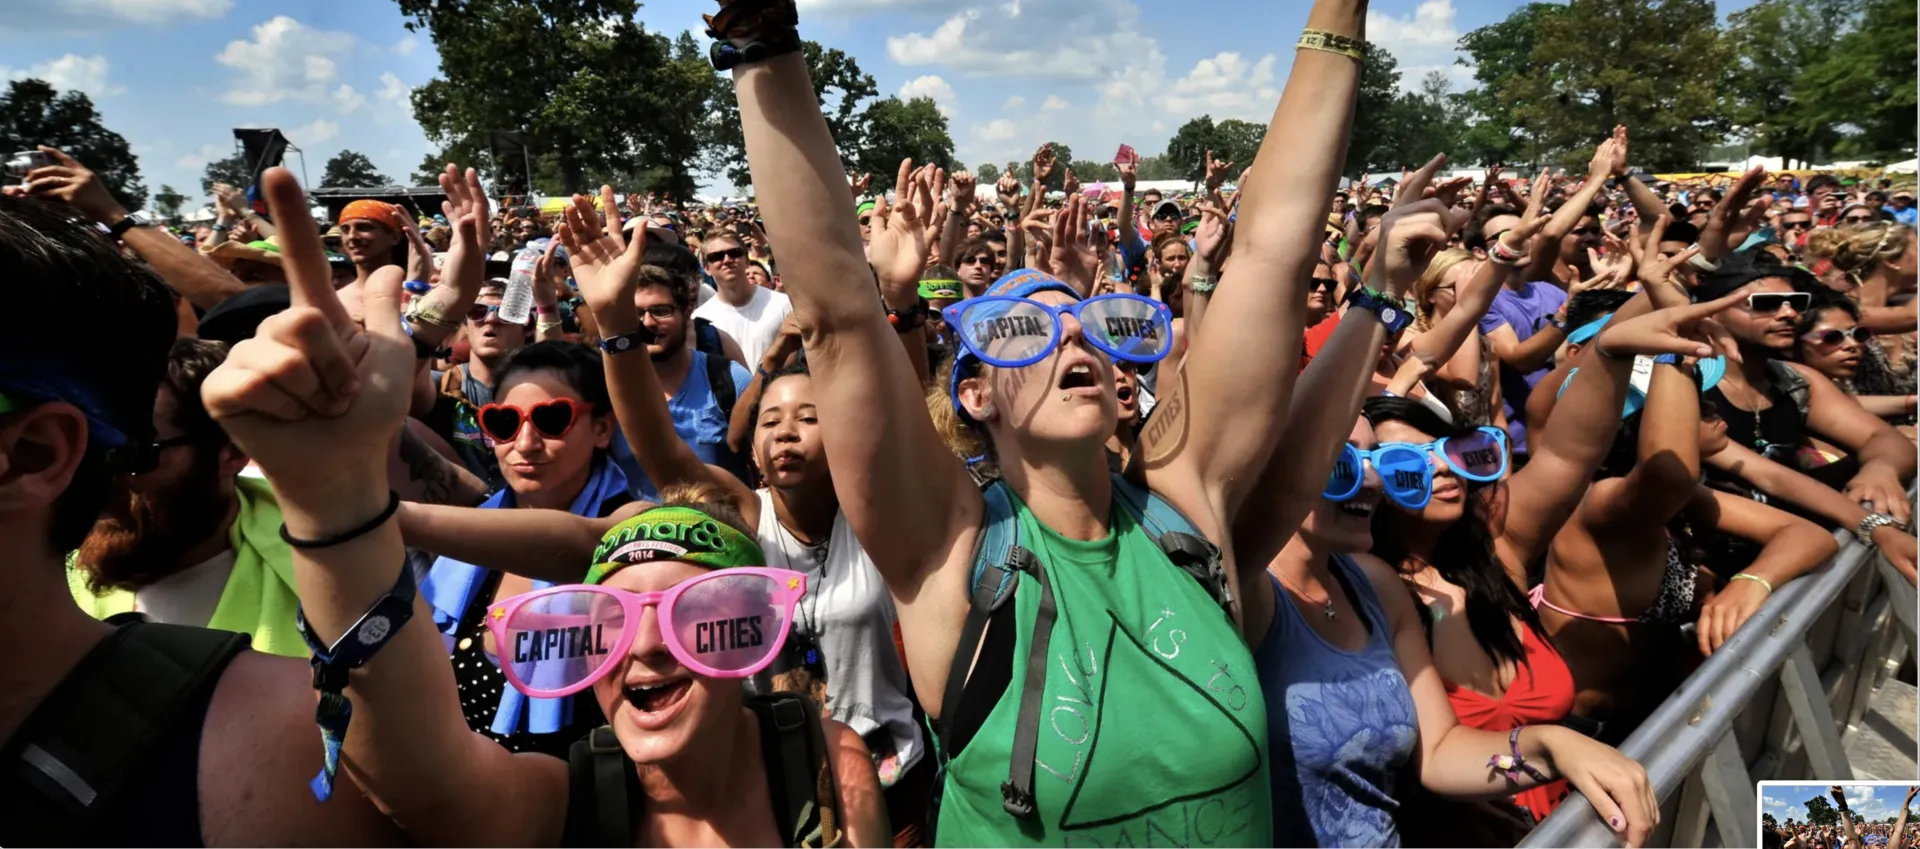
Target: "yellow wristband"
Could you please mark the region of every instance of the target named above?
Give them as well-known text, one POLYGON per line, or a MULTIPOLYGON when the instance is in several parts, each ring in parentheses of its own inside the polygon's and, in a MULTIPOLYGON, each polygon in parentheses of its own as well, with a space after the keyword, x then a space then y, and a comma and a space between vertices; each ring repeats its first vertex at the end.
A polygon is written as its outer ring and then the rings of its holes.
POLYGON ((1297 49, 1317 50, 1347 56, 1357 61, 1365 61, 1365 43, 1360 40, 1323 30, 1309 28, 1304 30, 1296 44, 1297 49))
POLYGON ((1756 582, 1765 587, 1770 595, 1774 590, 1773 585, 1767 580, 1759 576, 1742 572, 1735 575, 1729 579, 1729 583, 1733 580, 1748 580, 1756 582))

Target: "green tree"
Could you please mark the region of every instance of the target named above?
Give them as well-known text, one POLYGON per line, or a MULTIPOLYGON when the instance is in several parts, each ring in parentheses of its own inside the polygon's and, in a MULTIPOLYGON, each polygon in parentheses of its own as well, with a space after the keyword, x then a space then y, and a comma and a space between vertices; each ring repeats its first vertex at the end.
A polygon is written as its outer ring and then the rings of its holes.
POLYGON ((1366 49, 1367 59, 1361 70, 1347 156, 1344 171, 1351 178, 1368 171, 1384 171, 1396 168, 1406 161, 1401 149, 1404 140, 1397 135, 1406 123, 1400 113, 1403 106, 1400 94, 1401 76, 1396 59, 1386 50, 1369 42, 1366 49))
POLYGON ((1807 822, 1817 826, 1840 826, 1840 819, 1837 811, 1831 804, 1825 795, 1817 795, 1805 801, 1807 812, 1807 822))
POLYGON ((1725 62, 1713 0, 1571 0, 1561 11, 1540 18, 1529 71, 1511 78, 1500 94, 1516 102, 1516 117, 1538 144, 1537 154, 1572 166, 1587 161, 1593 144, 1621 123, 1631 128, 1633 165, 1661 170, 1690 168, 1727 129, 1718 90, 1725 62))
POLYGON ((1809 106, 1796 125, 1802 133, 1848 125, 1858 132, 1845 132, 1834 148, 1839 153, 1889 159, 1915 150, 1914 119, 1916 107, 1916 9, 1912 0, 1866 0, 1861 14, 1830 51, 1800 77, 1794 89, 1795 100, 1809 106))
POLYGON ((244 153, 236 152, 230 156, 210 162, 205 167, 200 181, 203 194, 211 196, 214 183, 223 183, 243 190, 251 184, 252 173, 247 164, 244 153))
POLYGON ((1182 179, 1185 175, 1182 167, 1166 156, 1146 156, 1141 159, 1136 168, 1136 175, 1138 180, 1163 180, 1182 179))
MULTIPOLYGON (((836 48, 826 48, 814 41, 802 41, 802 48, 816 96, 821 103, 828 127, 836 143, 844 166, 852 170, 861 157, 868 131, 865 120, 865 104, 879 93, 875 78, 862 70, 852 56, 836 48)), ((714 75, 713 116, 707 157, 709 166, 724 173, 735 185, 746 186, 750 182, 734 85, 730 76, 714 75)), ((898 166, 897 161, 886 170, 889 184, 898 166)), ((875 172, 875 181, 881 180, 881 173, 875 172)))
POLYGON ((974 173, 978 186, 989 187, 1000 178, 1001 174, 999 167, 991 162, 981 164, 974 173))
POLYGON ((953 162, 953 145, 945 117, 931 98, 919 97, 903 101, 895 95, 871 102, 859 118, 866 129, 868 142, 860 148, 852 171, 872 173, 871 191, 878 193, 892 189, 901 160, 911 158, 916 166, 932 163, 948 169, 953 162))
POLYGON ((181 194, 170 185, 163 184, 158 192, 153 195, 153 210, 161 219, 174 220, 179 218, 181 214, 181 208, 188 198, 181 194))
POLYGON ((1459 39, 1460 48, 1470 57, 1477 86, 1457 96, 1462 106, 1475 120, 1461 135, 1459 151, 1449 151, 1455 161, 1488 164, 1538 161, 1539 157, 1533 138, 1534 129, 1525 124, 1518 103, 1508 91, 1516 80, 1533 72, 1531 64, 1541 22, 1566 8, 1556 4, 1536 2, 1521 6, 1502 21, 1470 31, 1459 39))
POLYGON ((488 131, 523 131, 545 164, 535 165, 534 187, 554 194, 589 188, 589 174, 609 174, 639 162, 660 163, 667 154, 655 149, 689 122, 698 123, 707 113, 711 88, 703 84, 695 96, 687 96, 677 71, 672 42, 634 22, 637 0, 573 0, 569 2, 486 0, 445 3, 434 0, 398 0, 409 30, 429 32, 440 57, 440 76, 412 93, 413 110, 428 138, 444 147, 484 150, 488 131))
POLYGON ((322 188, 342 187, 351 188, 380 187, 390 185, 391 181, 377 169, 365 155, 352 150, 342 150, 326 163, 322 179, 318 186, 322 188))
POLYGON ((33 149, 35 145, 48 145, 69 154, 99 175, 107 189, 125 209, 136 210, 144 206, 148 192, 140 180, 139 163, 123 137, 105 127, 88 95, 77 91, 60 92, 43 80, 30 78, 10 82, 5 92, 0 94, 0 156, 33 149))
POLYGON ((1754 150, 1809 164, 1839 139, 1835 126, 1815 117, 1820 104, 1803 102, 1795 89, 1808 68, 1823 63, 1836 49, 1846 23, 1857 10, 1859 0, 1762 0, 1729 16, 1725 36, 1729 57, 1723 88, 1727 111, 1734 131, 1752 141, 1754 150))
POLYGON ((1186 121, 1167 143, 1165 157, 1178 170, 1175 175, 1156 179, 1186 179, 1200 182, 1205 176, 1205 158, 1210 150, 1215 159, 1234 163, 1237 169, 1250 165, 1264 138, 1265 126, 1238 119, 1226 119, 1216 123, 1208 114, 1186 121))
POLYGON ((1077 179, 1084 184, 1096 182, 1116 182, 1120 179, 1117 167, 1108 162, 1098 162, 1090 160, 1078 160, 1071 163, 1071 167, 1077 179))

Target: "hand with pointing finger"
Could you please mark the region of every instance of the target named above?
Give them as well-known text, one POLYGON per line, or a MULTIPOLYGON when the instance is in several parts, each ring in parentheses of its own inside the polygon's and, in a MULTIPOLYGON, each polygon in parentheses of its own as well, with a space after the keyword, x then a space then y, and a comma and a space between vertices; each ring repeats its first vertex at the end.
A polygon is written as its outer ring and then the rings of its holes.
MULTIPOLYGON (((265 320, 254 337, 238 344, 203 384, 202 395, 207 411, 272 481, 282 501, 322 502, 336 480, 384 480, 389 447, 409 407, 416 356, 402 323, 400 304, 403 271, 389 265, 372 274, 363 297, 366 327, 357 326, 335 294, 329 267, 302 189, 289 171, 278 167, 266 171, 261 184, 275 220, 279 222, 291 307, 265 320)), ((288 510, 289 530, 296 533, 294 512, 288 510)))

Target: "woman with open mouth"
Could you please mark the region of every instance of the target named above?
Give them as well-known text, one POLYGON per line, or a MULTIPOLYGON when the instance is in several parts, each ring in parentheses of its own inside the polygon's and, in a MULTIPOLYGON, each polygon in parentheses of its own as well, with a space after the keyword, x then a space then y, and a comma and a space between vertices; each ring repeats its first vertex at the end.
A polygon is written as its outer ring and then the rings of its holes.
POLYGON ((351 777, 418 841, 428 845, 885 845, 892 841, 873 767, 860 737, 797 695, 748 698, 742 682, 768 665, 784 642, 808 583, 805 574, 771 567, 724 494, 675 487, 658 507, 619 523, 603 536, 582 581, 493 601, 483 616, 502 671, 515 690, 531 698, 563 698, 588 690, 609 722, 572 747, 567 760, 536 753, 515 754, 462 722, 456 677, 434 628, 413 581, 387 481, 386 454, 407 410, 417 358, 400 314, 401 270, 381 269, 369 281, 363 328, 336 298, 301 189, 283 168, 265 177, 273 212, 287 226, 292 308, 269 319, 209 378, 203 393, 211 413, 276 484, 303 601, 299 629, 315 654, 316 717, 328 755, 311 788, 322 801, 332 795, 342 759, 351 765, 351 777))

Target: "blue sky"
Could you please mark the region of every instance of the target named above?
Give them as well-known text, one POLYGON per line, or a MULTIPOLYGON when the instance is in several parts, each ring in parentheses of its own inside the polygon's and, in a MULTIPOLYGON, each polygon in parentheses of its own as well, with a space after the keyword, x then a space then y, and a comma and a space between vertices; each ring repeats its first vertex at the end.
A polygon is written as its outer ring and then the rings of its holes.
MULTIPOLYGON (((1771 814, 1782 824, 1789 818, 1803 822, 1807 820, 1806 800, 1816 796, 1825 797, 1831 806, 1830 784, 1771 784, 1764 786, 1761 801, 1761 812, 1771 814)), ((1898 817, 1900 806, 1906 799, 1907 785, 1872 786, 1874 785, 1841 785, 1850 810, 1871 821, 1878 821, 1888 817, 1898 817)))
MULTIPOLYGON (((878 82, 882 94, 932 95, 947 114, 958 159, 969 165, 1024 157, 1045 139, 1068 143, 1078 158, 1109 159, 1122 141, 1147 154, 1159 153, 1178 125, 1200 114, 1266 121, 1283 85, 1308 2, 1260 0, 800 0, 804 36, 851 53, 878 82)), ((407 32, 395 3, 380 0, 282 1, 267 0, 64 0, 0 18, 0 79, 33 75, 92 95, 108 126, 129 138, 150 191, 165 183, 195 197, 203 164, 232 151, 232 127, 278 126, 306 153, 307 173, 317 181, 326 160, 345 147, 365 153, 387 176, 404 180, 432 147, 412 119, 407 93, 436 76, 439 61, 429 38, 407 32)), ((1466 88, 1471 71, 1453 65, 1458 35, 1506 16, 1521 0, 1376 0, 1369 9, 1368 37, 1396 55, 1409 88, 1428 70, 1440 69, 1466 88)), ((716 8, 712 0, 652 0, 637 15, 648 28, 672 34, 700 27, 699 14, 716 8)), ((1719 0, 1722 14, 1750 0, 1719 0)))

